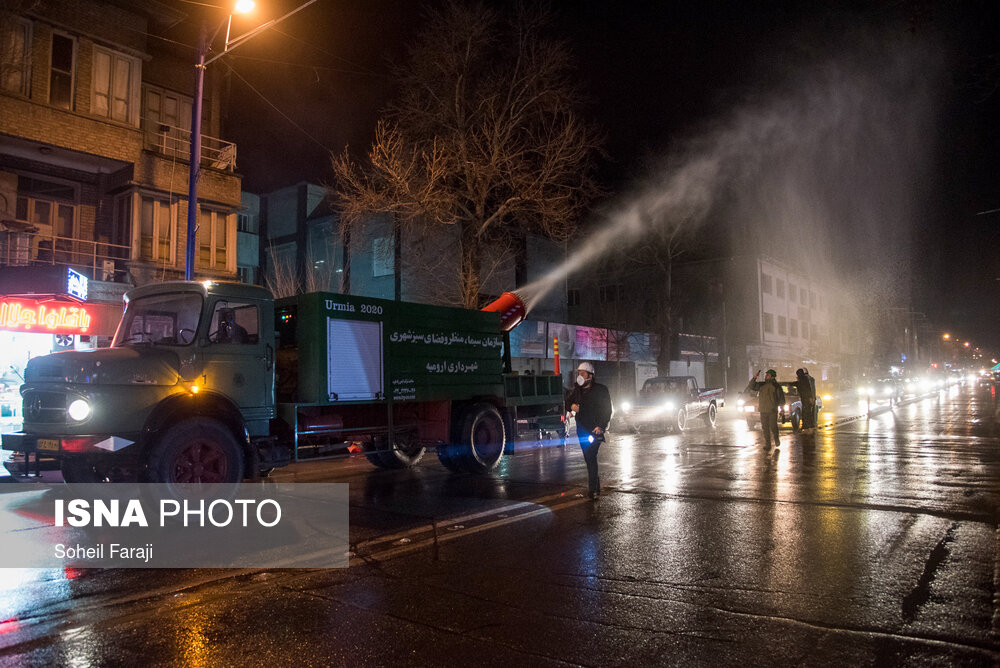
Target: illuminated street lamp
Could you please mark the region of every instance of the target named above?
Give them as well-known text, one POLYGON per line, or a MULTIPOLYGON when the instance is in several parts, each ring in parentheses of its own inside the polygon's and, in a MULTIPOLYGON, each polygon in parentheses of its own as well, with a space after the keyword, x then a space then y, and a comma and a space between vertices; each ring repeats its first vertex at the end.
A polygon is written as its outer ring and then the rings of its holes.
POLYGON ((942 337, 945 340, 950 340, 951 338, 951 337, 950 333, 944 333, 942 337))
POLYGON ((197 195, 201 166, 201 125, 204 85, 204 73, 207 65, 244 43, 254 36, 314 3, 317 0, 310 0, 279 18, 267 22, 239 37, 230 40, 231 21, 233 14, 250 12, 254 7, 254 0, 238 0, 224 22, 227 26, 226 39, 223 50, 210 58, 206 59, 209 46, 222 27, 221 22, 211 39, 207 39, 207 28, 203 23, 199 40, 198 62, 196 64, 196 79, 195 94, 192 106, 191 152, 190 163, 185 278, 190 281, 193 277, 194 259, 198 206, 197 195))

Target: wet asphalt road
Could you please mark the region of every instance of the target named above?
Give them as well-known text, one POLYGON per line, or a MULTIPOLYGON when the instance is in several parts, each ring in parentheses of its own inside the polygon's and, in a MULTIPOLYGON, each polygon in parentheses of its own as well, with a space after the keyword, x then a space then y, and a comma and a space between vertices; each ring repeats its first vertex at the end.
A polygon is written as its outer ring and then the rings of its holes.
POLYGON ((728 414, 714 431, 699 427, 684 434, 615 434, 599 454, 605 495, 595 503, 581 497, 587 474, 578 447, 549 444, 508 455, 492 477, 452 476, 430 454, 414 471, 375 471, 362 459, 297 465, 276 474, 282 480, 350 482, 352 562, 350 569, 261 571, 191 570, 0 570, 0 665, 515 665, 643 666, 648 665, 995 665, 1000 664, 997 511, 1000 500, 1000 431, 991 397, 970 388, 955 388, 860 420, 845 419, 812 435, 783 432, 781 449, 765 453, 756 434, 728 414))

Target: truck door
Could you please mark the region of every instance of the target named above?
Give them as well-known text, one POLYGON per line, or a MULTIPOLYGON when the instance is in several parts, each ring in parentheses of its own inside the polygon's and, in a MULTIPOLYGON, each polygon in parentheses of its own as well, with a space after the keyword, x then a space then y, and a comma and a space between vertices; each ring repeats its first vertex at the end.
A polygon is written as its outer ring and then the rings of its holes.
POLYGON ((274 404, 273 387, 274 368, 273 331, 268 323, 262 323, 262 306, 259 302, 221 298, 214 303, 204 342, 206 355, 204 368, 206 388, 226 395, 237 404, 247 421, 264 420, 272 416, 274 404))
POLYGON ((707 409, 706 401, 702 399, 695 379, 690 376, 687 380, 688 392, 690 404, 695 407, 694 415, 699 415, 706 411, 707 409))

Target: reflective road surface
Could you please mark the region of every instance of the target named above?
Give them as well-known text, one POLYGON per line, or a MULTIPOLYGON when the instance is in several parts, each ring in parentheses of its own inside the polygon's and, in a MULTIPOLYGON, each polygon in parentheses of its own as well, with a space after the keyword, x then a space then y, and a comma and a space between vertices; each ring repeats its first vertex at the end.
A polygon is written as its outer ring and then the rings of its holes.
POLYGON ((837 408, 814 435, 783 431, 780 450, 767 452, 734 412, 722 412, 717 430, 696 427, 683 434, 614 434, 599 455, 604 496, 596 502, 582 497, 587 475, 578 447, 546 442, 517 451, 490 478, 448 474, 431 453, 413 471, 374 471, 363 458, 297 465, 275 473, 280 480, 349 482, 351 489, 351 566, 347 569, 256 571, 210 570, 0 570, 0 665, 345 665, 568 666, 739 665, 998 665, 998 507, 1000 500, 1000 439, 995 402, 987 391, 956 387, 860 417, 848 408, 837 408))

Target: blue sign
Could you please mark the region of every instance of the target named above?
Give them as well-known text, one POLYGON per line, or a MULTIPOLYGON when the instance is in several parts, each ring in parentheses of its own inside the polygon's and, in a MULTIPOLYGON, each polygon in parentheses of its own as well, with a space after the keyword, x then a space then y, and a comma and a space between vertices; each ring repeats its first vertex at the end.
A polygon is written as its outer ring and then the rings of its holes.
POLYGON ((75 270, 67 268, 67 277, 66 294, 71 297, 78 299, 82 301, 86 301, 88 296, 88 278, 75 270))

